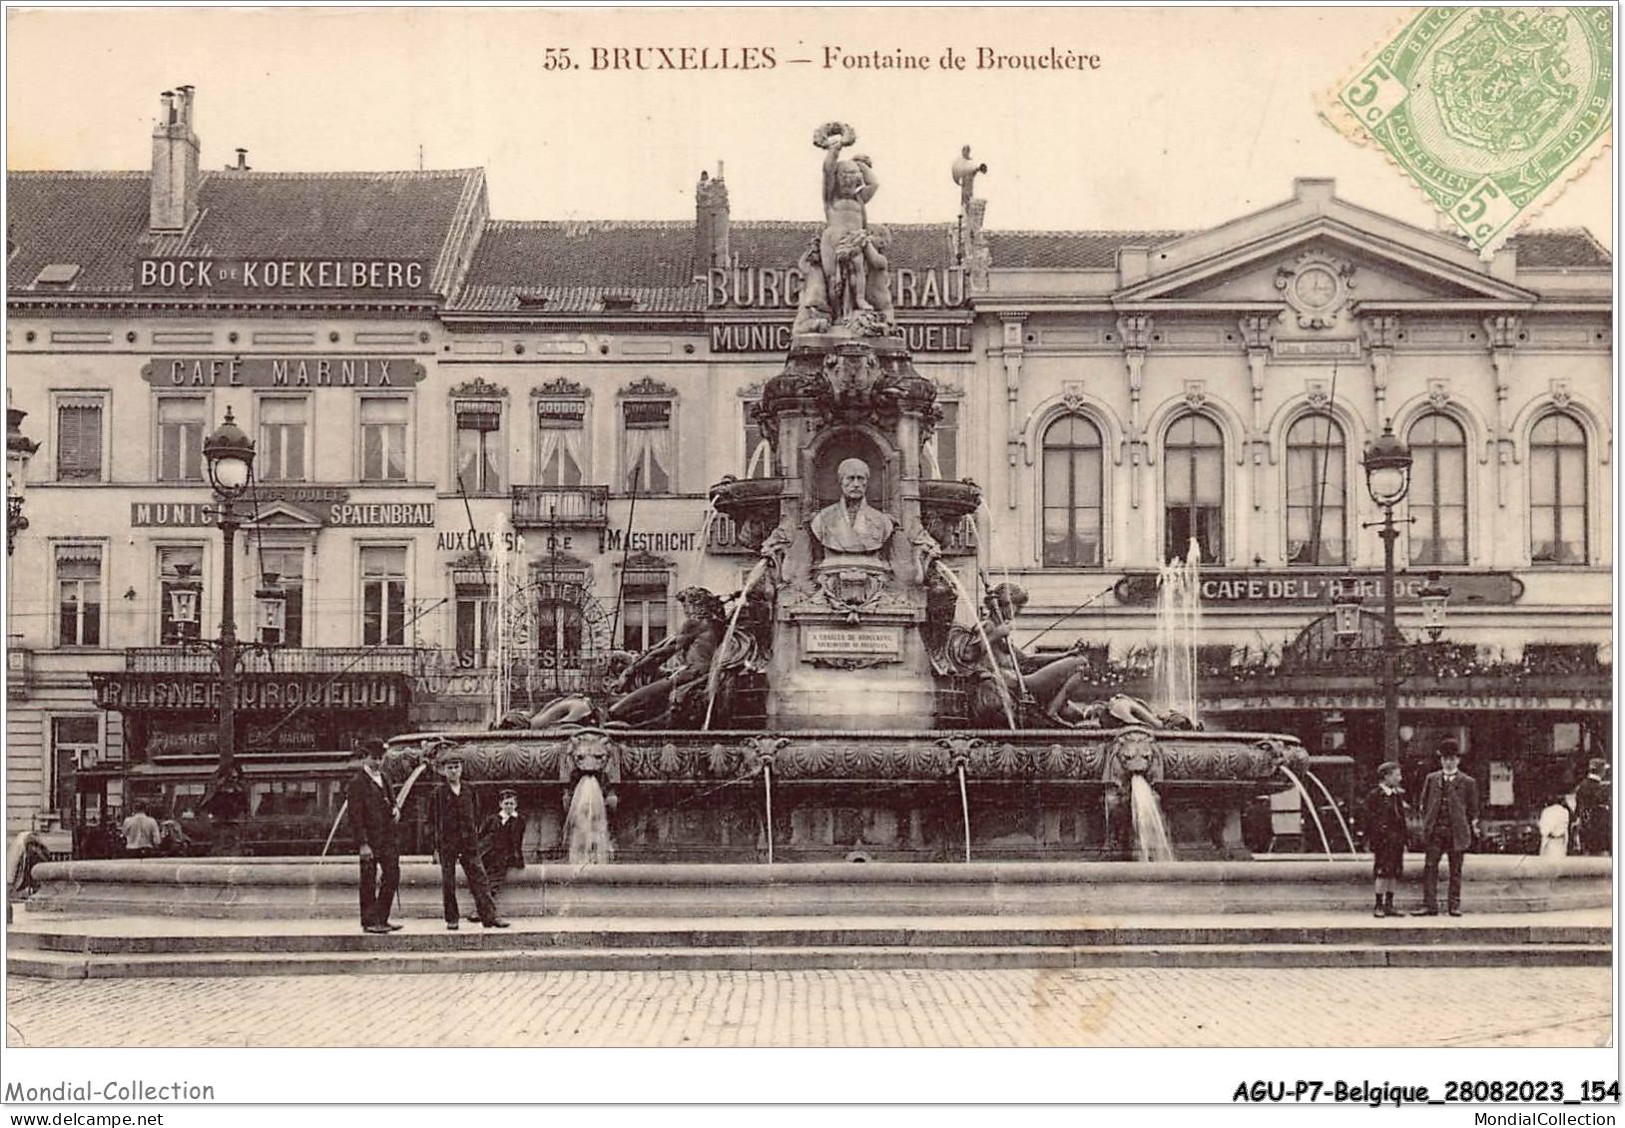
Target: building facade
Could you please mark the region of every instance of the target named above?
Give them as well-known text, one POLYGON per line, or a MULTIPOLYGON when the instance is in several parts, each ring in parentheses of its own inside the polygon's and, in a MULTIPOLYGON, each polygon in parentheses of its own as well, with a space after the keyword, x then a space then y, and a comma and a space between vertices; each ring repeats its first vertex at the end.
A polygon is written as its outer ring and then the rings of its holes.
MULTIPOLYGON (((675 627, 675 593, 689 583, 734 592, 753 561, 746 535, 708 512, 708 488, 723 477, 772 474, 750 407, 783 360, 813 222, 733 223, 723 176, 700 176, 692 222, 515 222, 490 219, 480 171, 367 174, 200 171, 188 90, 165 102, 148 172, 11 174, 9 390, 39 448, 25 475, 28 528, 17 538, 9 597, 8 830, 103 823, 141 793, 174 810, 198 799, 213 752, 213 637, 220 610, 220 552, 200 445, 229 409, 257 443, 256 479, 236 549, 236 620, 260 647, 245 656, 241 746, 261 824, 331 809, 343 754, 358 733, 487 724, 506 710, 600 684, 606 654, 651 645, 675 627), (175 594, 202 581, 203 614, 178 623, 175 594)), ((945 413, 931 450, 942 476, 980 482, 979 571, 1031 592, 1017 639, 1035 650, 1089 646, 1103 687, 1139 685, 1154 641, 1157 567, 1198 545, 1202 561, 1202 713, 1211 727, 1284 727, 1304 737, 1347 793, 1382 753, 1370 623, 1352 647, 1330 638, 1330 597, 1348 576, 1380 608, 1382 553, 1360 454, 1389 422, 1416 456, 1398 547, 1400 626, 1408 638, 1401 727, 1408 771, 1418 771, 1446 735, 1465 741, 1493 808, 1514 824, 1591 755, 1608 754, 1613 504, 1611 258, 1585 231, 1529 231, 1485 263, 1454 237, 1400 223, 1340 199, 1330 181, 1300 180, 1281 204, 1202 232, 1005 232, 983 228, 979 199, 953 221, 885 231, 900 321, 945 413), (1424 646, 1417 590, 1432 572, 1453 590, 1441 640, 1424 646)))

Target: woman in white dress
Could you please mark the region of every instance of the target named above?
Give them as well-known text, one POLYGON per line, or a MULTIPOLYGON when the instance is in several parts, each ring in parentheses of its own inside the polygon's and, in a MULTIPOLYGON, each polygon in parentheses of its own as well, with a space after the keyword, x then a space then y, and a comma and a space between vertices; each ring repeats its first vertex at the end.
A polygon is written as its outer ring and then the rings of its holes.
POLYGON ((1555 795, 1551 802, 1539 815, 1539 829, 1541 837, 1540 854, 1541 858, 1563 858, 1567 856, 1571 811, 1575 801, 1573 794, 1555 795))

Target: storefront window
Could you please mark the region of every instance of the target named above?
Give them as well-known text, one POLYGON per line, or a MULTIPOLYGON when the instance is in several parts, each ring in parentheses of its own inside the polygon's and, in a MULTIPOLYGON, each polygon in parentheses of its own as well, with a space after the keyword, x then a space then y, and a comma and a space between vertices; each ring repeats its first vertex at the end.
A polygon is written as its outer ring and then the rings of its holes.
POLYGON ((1585 434, 1577 421, 1564 413, 1551 413, 1539 420, 1531 431, 1529 466, 1531 538, 1531 559, 1536 563, 1583 564, 1588 560, 1587 452, 1585 434))
POLYGON ((1409 503, 1412 524, 1410 530, 1410 559, 1413 564, 1449 565, 1467 563, 1467 475, 1465 435, 1460 425, 1445 414, 1431 413, 1420 417, 1410 428, 1408 442, 1413 458, 1409 503))
POLYGON ((1347 561, 1346 524, 1345 442, 1342 428, 1327 415, 1308 415, 1296 421, 1288 431, 1286 455, 1287 527, 1287 558, 1291 566, 1344 565, 1347 561))
POLYGON ((1078 415, 1067 415, 1055 421, 1044 432, 1042 454, 1043 522, 1043 563, 1047 566, 1098 567, 1102 561, 1102 447, 1099 430, 1088 420, 1078 415))
POLYGON ((1215 422, 1203 416, 1189 413, 1177 419, 1168 430, 1164 446, 1165 529, 1165 559, 1185 559, 1191 540, 1196 542, 1203 562, 1222 562, 1224 541, 1223 518, 1224 494, 1223 439, 1215 422))
POLYGON ((79 768, 93 766, 100 753, 100 721, 96 715, 58 716, 52 719, 52 751, 54 790, 53 800, 55 809, 64 821, 70 819, 75 805, 76 774, 79 768))

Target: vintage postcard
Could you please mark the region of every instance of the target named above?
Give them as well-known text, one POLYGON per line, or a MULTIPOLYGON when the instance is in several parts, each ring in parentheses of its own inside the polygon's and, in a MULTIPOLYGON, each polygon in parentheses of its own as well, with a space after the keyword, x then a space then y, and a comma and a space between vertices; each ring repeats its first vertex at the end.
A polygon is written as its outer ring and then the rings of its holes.
POLYGON ((205 1117, 235 1103, 624 1100, 625 1048, 760 1049, 722 1091, 686 1058, 650 1083, 662 1099, 1543 1105, 1618 1101, 1613 994, 1614 199, 1610 173, 1613 13, 1607 8, 1297 8, 9 8, 7 18, 6 1104, 86 1104, 205 1117), (1010 1054, 995 1069, 943 1069, 933 1055, 853 1055, 840 1088, 775 1049, 1090 1048, 1088 1070, 1010 1054), (1566 1069, 1467 1069, 1412 1051, 1327 1070, 1315 1049, 1565 1047, 1566 1069), (367 1070, 313 1069, 294 1095, 284 1065, 336 1047, 366 1051, 367 1070), (456 1093, 440 1069, 401 1069, 398 1049, 460 1050, 456 1093), (142 1051, 229 1047, 159 1073, 142 1051))

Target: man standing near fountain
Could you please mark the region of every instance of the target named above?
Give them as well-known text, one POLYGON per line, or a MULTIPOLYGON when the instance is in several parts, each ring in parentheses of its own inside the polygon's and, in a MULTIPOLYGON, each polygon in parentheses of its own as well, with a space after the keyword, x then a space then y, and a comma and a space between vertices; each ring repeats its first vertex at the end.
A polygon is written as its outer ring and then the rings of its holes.
POLYGON ((1400 915, 1394 910, 1394 896, 1402 876, 1403 856, 1407 838, 1405 802, 1401 786, 1402 772, 1400 763, 1388 760, 1378 768, 1378 786, 1369 793, 1365 805, 1365 829, 1366 841, 1374 856, 1374 871, 1375 903, 1373 915, 1380 918, 1400 915))
POLYGON ((1479 798, 1476 780, 1459 770, 1460 760, 1459 746, 1455 740, 1445 740, 1439 750, 1440 770, 1429 774, 1424 784, 1421 797, 1425 851, 1423 883, 1424 906, 1411 915, 1438 916, 1437 884, 1440 855, 1447 855, 1449 863, 1448 914, 1461 917, 1462 870, 1465 854, 1479 834, 1479 798))
POLYGON ((348 787, 347 804, 358 844, 360 871, 359 909, 362 928, 368 934, 386 934, 401 928, 388 920, 400 878, 399 850, 396 834, 396 812, 381 772, 384 743, 377 738, 363 738, 356 743, 356 752, 361 762, 348 787))
POLYGON ((440 762, 444 781, 436 797, 438 853, 441 867, 444 917, 448 931, 459 929, 459 910, 456 891, 456 866, 461 862, 480 922, 487 928, 506 928, 510 923, 498 917, 490 892, 488 878, 481 859, 477 817, 472 791, 462 784, 462 760, 454 756, 440 762))
POLYGON ((1588 856, 1605 856, 1611 852, 1612 821, 1611 816, 1611 792, 1602 775, 1608 762, 1600 758, 1594 758, 1589 761, 1587 777, 1576 786, 1576 819, 1582 853, 1588 856))

